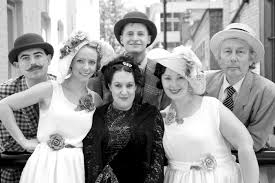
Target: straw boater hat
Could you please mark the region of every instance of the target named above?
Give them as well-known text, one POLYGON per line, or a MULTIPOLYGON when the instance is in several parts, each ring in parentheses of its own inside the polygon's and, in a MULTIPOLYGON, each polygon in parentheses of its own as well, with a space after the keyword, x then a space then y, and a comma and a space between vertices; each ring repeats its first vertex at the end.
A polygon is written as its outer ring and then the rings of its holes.
POLYGON ((154 23, 148 19, 148 18, 144 13, 136 11, 135 11, 127 13, 121 20, 120 20, 115 24, 114 29, 115 36, 119 43, 121 44, 120 39, 121 34, 123 29, 126 24, 131 23, 140 23, 144 24, 147 28, 151 36, 151 40, 150 44, 147 45, 147 47, 151 45, 154 41, 157 35, 157 29, 154 23))
POLYGON ((51 54, 49 55, 53 56, 54 52, 52 45, 44 41, 42 37, 40 35, 33 33, 27 33, 17 38, 14 43, 14 48, 10 51, 8 56, 9 58, 10 63, 13 64, 14 62, 18 62, 18 55, 23 51, 33 48, 40 48, 46 51, 46 54, 51 54))
POLYGON ((167 68, 168 68, 185 77, 188 81, 193 90, 194 94, 200 95, 204 93, 206 84, 205 77, 201 70, 202 66, 200 61, 199 59, 191 49, 184 46, 180 46, 175 48, 172 52, 170 52, 161 48, 155 48, 148 52, 147 57, 147 58, 156 62, 162 65, 167 68), (186 74, 187 63, 190 69, 190 74, 186 74))
POLYGON ((221 43, 225 40, 228 39, 237 38, 245 41, 251 46, 253 50, 256 54, 255 62, 263 61, 264 59, 264 53, 265 53, 263 44, 261 42, 256 36, 256 34, 248 25, 240 23, 233 23, 228 25, 225 29, 217 33, 211 38, 210 43, 210 48, 216 58, 217 59, 218 59, 220 48, 221 43))

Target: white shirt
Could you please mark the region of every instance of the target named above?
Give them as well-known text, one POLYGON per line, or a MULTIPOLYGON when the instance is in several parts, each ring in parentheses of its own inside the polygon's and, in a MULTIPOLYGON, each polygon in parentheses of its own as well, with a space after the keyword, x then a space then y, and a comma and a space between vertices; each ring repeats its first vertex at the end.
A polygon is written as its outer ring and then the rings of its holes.
POLYGON ((143 72, 144 72, 148 61, 147 58, 146 56, 138 66, 142 71, 143 72))

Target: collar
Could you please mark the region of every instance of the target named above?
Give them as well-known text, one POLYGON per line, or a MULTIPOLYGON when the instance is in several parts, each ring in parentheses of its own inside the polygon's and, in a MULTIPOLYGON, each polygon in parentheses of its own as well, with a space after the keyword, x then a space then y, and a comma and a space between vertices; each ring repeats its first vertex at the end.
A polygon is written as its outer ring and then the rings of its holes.
POLYGON ((145 58, 143 60, 138 66, 142 71, 144 71, 146 67, 148 61, 146 55, 145 58))
MULTIPOLYGON (((233 88, 237 91, 235 92, 239 93, 241 86, 245 77, 243 77, 243 78, 233 85, 233 88)), ((230 86, 230 85, 227 80, 226 77, 226 75, 224 75, 224 77, 222 87, 222 91, 226 93, 226 91, 225 91, 228 86, 230 86)))

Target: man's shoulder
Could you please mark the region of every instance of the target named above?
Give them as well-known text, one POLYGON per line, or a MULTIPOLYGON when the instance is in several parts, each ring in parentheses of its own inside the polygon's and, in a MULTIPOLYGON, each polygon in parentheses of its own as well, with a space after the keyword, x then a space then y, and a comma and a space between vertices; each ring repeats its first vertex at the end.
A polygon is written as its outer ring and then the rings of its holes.
POLYGON ((204 71, 205 76, 207 84, 218 81, 222 76, 223 78, 223 72, 220 70, 206 70, 208 71, 204 71))
POLYGON ((154 73, 156 66, 156 62, 149 59, 147 60, 146 69, 147 69, 153 73, 154 73))
POLYGON ((20 76, 16 78, 12 78, 0 84, 0 92, 1 96, 3 92, 4 93, 7 95, 9 95, 15 93, 19 82, 22 81, 23 77, 24 76, 20 76))
POLYGON ((254 82, 253 86, 257 88, 257 90, 266 90, 270 92, 275 96, 275 83, 268 79, 256 73, 251 72, 251 75, 253 75, 254 81, 254 82))
POLYGON ((222 75, 223 72, 220 70, 208 70, 204 71, 204 73, 207 78, 211 78, 217 76, 218 75, 222 75))

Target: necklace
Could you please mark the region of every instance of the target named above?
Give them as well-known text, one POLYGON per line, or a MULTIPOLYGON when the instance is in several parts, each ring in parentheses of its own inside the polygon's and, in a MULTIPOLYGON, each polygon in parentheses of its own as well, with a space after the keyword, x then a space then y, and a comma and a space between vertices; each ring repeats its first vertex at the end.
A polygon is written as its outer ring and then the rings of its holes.
POLYGON ((175 122, 178 124, 182 124, 184 123, 184 119, 183 118, 179 118, 177 115, 177 113, 174 105, 172 104, 171 103, 171 107, 170 107, 166 117, 165 123, 168 125, 169 125, 175 122))

